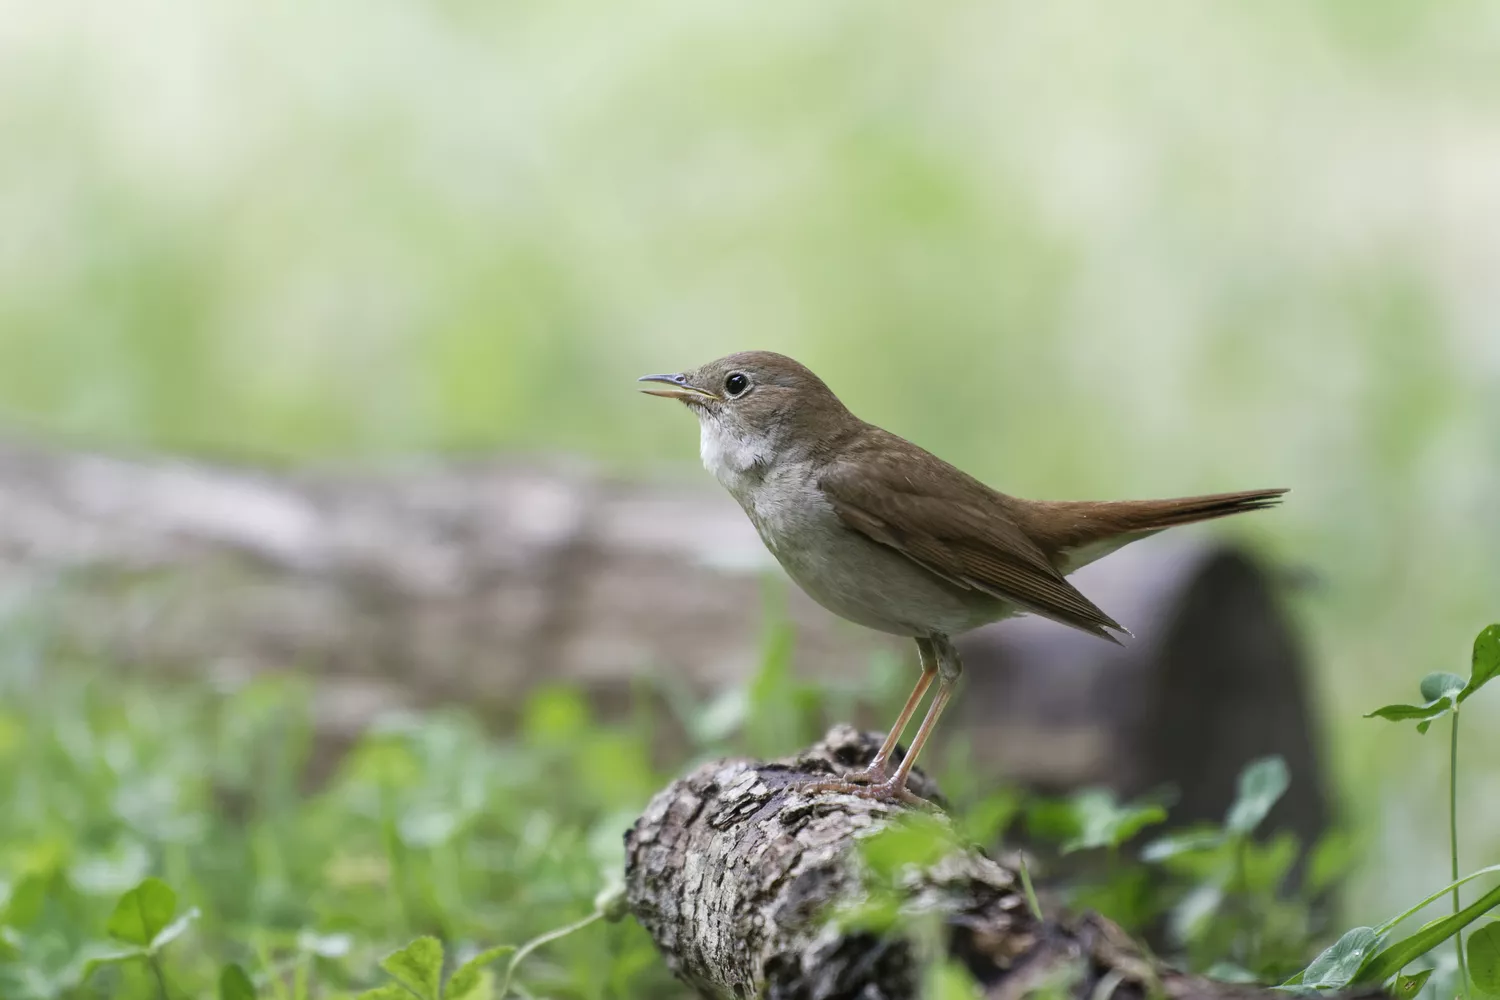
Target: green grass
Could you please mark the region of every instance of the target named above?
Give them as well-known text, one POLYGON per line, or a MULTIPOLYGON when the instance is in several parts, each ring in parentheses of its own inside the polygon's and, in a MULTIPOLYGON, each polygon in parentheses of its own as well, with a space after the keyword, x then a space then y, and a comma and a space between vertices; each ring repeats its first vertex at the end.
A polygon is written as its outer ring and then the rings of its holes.
MULTIPOLYGON (((463 710, 384 718, 348 749, 319 742, 306 678, 265 676, 233 690, 117 674, 106 664, 78 661, 49 644, 44 620, 11 614, 0 628, 0 797, 9 807, 0 813, 0 995, 9 1000, 99 997, 151 1000, 206 995, 230 963, 241 967, 263 997, 290 1000, 350 996, 383 980, 378 962, 417 936, 436 936, 456 963, 498 946, 518 946, 587 917, 623 877, 623 833, 653 795, 690 759, 739 752, 785 753, 815 738, 829 717, 850 717, 852 692, 813 688, 790 675, 786 630, 770 630, 763 665, 752 682, 709 706, 642 693, 634 716, 623 723, 599 722, 579 693, 564 686, 542 687, 524 704, 516 732, 498 739, 463 710), (187 927, 148 954, 118 932, 118 900, 150 877, 176 897, 153 929, 192 911, 187 927), (671 752, 662 749, 666 732, 686 733, 687 742, 671 752)), ((633 921, 597 923, 534 948, 516 977, 517 994, 588 1000, 680 995, 650 941, 633 921)), ((478 980, 473 1000, 497 994, 503 962, 478 980)))
MULTIPOLYGON (((597 730, 569 700, 535 704, 525 736, 496 744, 460 713, 391 721, 368 734, 317 787, 307 787, 309 765, 318 757, 303 684, 268 678, 229 695, 110 680, 101 671, 48 663, 44 673, 19 678, 8 661, 1 723, 0 788, 9 806, 0 822, 0 921, 7 944, 0 953, 0 994, 11 1000, 59 997, 160 997, 159 987, 143 961, 103 966, 80 984, 85 961, 111 940, 105 929, 120 894, 154 873, 202 915, 159 955, 170 996, 203 995, 230 961, 244 966, 266 997, 337 997, 377 982, 377 961, 418 933, 439 934, 455 953, 525 939, 588 913, 606 878, 619 879, 622 829, 665 778, 646 761, 639 734, 597 730)), ((664 995, 669 978, 638 926, 606 924, 551 945, 529 961, 525 982, 548 995, 584 998, 664 995)))
MULTIPOLYGON (((349 997, 380 987, 388 969, 409 987, 387 986, 381 1000, 409 1000, 411 982, 436 981, 447 957, 450 1000, 542 996, 584 1000, 681 995, 641 928, 621 916, 622 834, 652 794, 690 759, 798 747, 818 733, 826 718, 850 715, 849 693, 809 686, 790 675, 785 630, 772 629, 757 676, 713 706, 678 703, 675 717, 643 695, 632 720, 608 724, 595 719, 581 695, 565 687, 542 687, 527 701, 517 733, 497 740, 459 710, 382 719, 345 752, 319 744, 305 681, 267 676, 232 691, 117 676, 48 647, 44 624, 13 619, 0 655, 0 850, 0 994, 11 1000, 74 1000, 87 997, 162 1000, 243 986, 278 1000, 349 997), (686 732, 689 743, 657 760, 663 731, 686 732), (389 957, 418 938, 429 939, 398 961, 389 957), (477 960, 467 977, 456 966, 477 960)), ((1340 833, 1315 846, 1257 829, 1287 786, 1286 766, 1277 758, 1248 763, 1224 823, 1133 840, 1170 817, 1156 802, 1122 804, 1093 789, 1056 802, 965 783, 961 756, 927 762, 958 797, 958 835, 989 843, 1023 826, 1032 842, 1101 859, 1059 887, 1073 906, 1099 909, 1133 930, 1165 925, 1174 960, 1212 975, 1338 989, 1353 979, 1385 980, 1416 964, 1438 969, 1434 997, 1451 995, 1456 976, 1434 961, 1436 949, 1500 902, 1498 888, 1454 914, 1394 942, 1390 936, 1418 907, 1378 927, 1350 930, 1302 972, 1297 972, 1333 934, 1316 901, 1348 874, 1356 858, 1340 833), (1287 878, 1305 850, 1307 868, 1297 884, 1287 878)), ((907 926, 896 893, 904 866, 941 858, 954 832, 921 824, 884 833, 863 847, 874 881, 857 918, 882 931, 907 926)), ((1472 680, 1423 681, 1429 704, 1382 709, 1388 718, 1432 721, 1500 672, 1500 626, 1493 626, 1476 646, 1472 680)), ((1469 940, 1476 981, 1487 985, 1500 965, 1500 937, 1478 933, 1469 940)), ((875 680, 875 701, 894 703, 900 691, 875 680)))

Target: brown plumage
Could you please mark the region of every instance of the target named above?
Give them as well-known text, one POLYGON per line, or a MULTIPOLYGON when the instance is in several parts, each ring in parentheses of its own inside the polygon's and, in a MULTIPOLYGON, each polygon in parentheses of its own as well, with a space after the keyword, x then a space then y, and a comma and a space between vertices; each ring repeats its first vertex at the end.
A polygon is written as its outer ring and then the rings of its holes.
POLYGON ((681 399, 700 419, 702 460, 740 504, 788 575, 819 603, 853 622, 917 640, 924 674, 869 771, 878 793, 903 795, 906 774, 950 696, 962 668, 949 636, 1023 612, 1035 613, 1110 641, 1126 629, 1070 584, 1066 574, 1126 544, 1165 528, 1271 507, 1286 490, 1269 489, 1149 501, 1033 501, 1002 494, 910 442, 855 417, 816 375, 790 358, 767 352, 744 352, 681 374, 645 376, 649 393, 681 399), (892 776, 885 771, 897 741, 933 677, 939 677, 938 692, 902 764, 892 776))
POLYGON ((867 424, 818 482, 844 523, 875 541, 896 549, 932 573, 956 585, 992 595, 1025 610, 1116 642, 1107 630, 1128 631, 1066 581, 1064 574, 1131 542, 1165 528, 1273 506, 1287 490, 1275 489, 1147 501, 1033 501, 1002 494, 924 451, 927 462, 911 461, 912 444, 867 424))

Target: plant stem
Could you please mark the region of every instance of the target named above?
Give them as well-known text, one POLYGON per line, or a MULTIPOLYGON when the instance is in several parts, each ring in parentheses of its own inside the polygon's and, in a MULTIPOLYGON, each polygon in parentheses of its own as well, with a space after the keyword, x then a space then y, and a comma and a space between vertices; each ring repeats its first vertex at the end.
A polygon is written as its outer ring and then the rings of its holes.
POLYGON ((499 997, 504 1000, 511 990, 514 974, 521 961, 532 952, 543 945, 559 939, 588 926, 605 916, 603 909, 595 909, 592 913, 570 924, 542 934, 525 943, 512 955, 507 965, 504 976, 499 987, 499 997))
POLYGON ((162 1000, 169 1000, 169 993, 164 974, 155 956, 151 955, 148 959, 148 963, 155 977, 162 1000))
MULTIPOLYGON (((1458 727, 1459 715, 1455 705, 1452 717, 1450 748, 1450 852, 1452 879, 1457 882, 1459 875, 1458 840, 1456 813, 1458 727)), ((1462 941, 1462 932, 1458 931, 1454 937, 1459 973, 1459 988, 1456 995, 1461 998, 1466 997, 1468 992, 1468 976, 1462 941)), ((1461 908, 1459 887, 1455 886, 1452 893, 1454 914, 1458 914, 1461 908)))
POLYGON ((1019 870, 1027 902, 1033 916, 1038 922, 1044 921, 1044 916, 1030 877, 1029 867, 1023 854, 1019 859, 1019 870))
POLYGON ((263 933, 256 933, 254 945, 258 960, 265 971, 272 990, 277 1000, 291 1000, 283 982, 283 970, 290 966, 290 962, 279 965, 273 963, 270 949, 263 933))

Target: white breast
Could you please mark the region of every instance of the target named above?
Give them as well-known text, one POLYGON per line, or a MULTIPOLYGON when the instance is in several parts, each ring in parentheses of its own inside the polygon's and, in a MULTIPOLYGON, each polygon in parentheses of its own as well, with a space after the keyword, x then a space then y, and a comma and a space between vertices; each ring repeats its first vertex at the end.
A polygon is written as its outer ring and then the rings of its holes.
POLYGON ((819 487, 814 464, 808 457, 783 452, 773 465, 774 445, 767 437, 742 435, 733 421, 722 421, 704 413, 701 422, 700 452, 704 465, 740 503, 766 545, 791 578, 819 604, 848 620, 896 635, 957 634, 1008 613, 1001 602, 977 592, 963 591, 915 568, 904 555, 848 529, 819 487))
POLYGON ((705 419, 701 421, 700 453, 704 467, 716 477, 722 485, 739 499, 758 482, 771 457, 768 445, 762 440, 758 441, 735 433, 734 429, 717 420, 705 419))

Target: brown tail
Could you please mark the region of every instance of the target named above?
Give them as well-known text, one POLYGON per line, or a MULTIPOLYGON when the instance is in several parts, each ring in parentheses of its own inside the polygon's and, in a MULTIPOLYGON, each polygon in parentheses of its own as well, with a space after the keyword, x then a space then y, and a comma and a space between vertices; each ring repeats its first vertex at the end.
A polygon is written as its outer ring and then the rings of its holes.
POLYGON ((1170 527, 1268 508, 1278 504, 1286 489, 1264 489, 1158 500, 1097 502, 1063 501, 1025 503, 1017 518, 1023 528, 1050 556, 1057 557, 1072 550, 1090 549, 1107 542, 1118 541, 1118 545, 1108 546, 1098 555, 1150 533, 1170 527))

